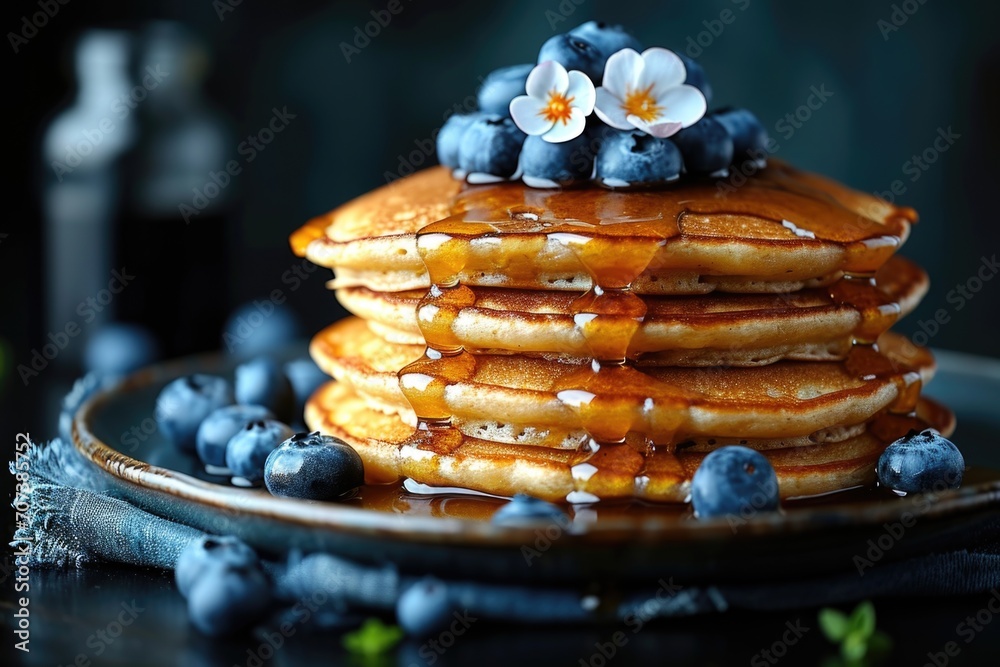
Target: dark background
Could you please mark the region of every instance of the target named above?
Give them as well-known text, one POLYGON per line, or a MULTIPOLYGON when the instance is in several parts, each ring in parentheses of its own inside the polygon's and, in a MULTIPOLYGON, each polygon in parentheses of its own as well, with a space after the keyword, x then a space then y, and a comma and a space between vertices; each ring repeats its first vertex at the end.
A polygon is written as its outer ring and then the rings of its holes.
MULTIPOLYGON (((899 28, 884 35, 878 21, 892 21, 894 3, 863 1, 808 3, 794 1, 634 2, 623 1, 443 2, 401 0, 404 10, 347 64, 340 48, 387 2, 242 2, 221 16, 211 0, 166 0, 145 3, 71 0, 15 54, 4 38, 4 193, 0 243, 0 424, 6 452, 12 452, 15 433, 30 431, 36 439, 55 435, 52 407, 78 371, 70 353, 25 387, 15 370, 58 324, 46 319, 45 300, 52 270, 43 257, 45 234, 40 201, 41 184, 52 175, 40 154, 42 134, 54 115, 74 102, 72 44, 82 29, 105 26, 132 28, 157 17, 180 21, 203 41, 211 60, 201 91, 227 122, 233 139, 223 150, 234 155, 240 140, 267 124, 272 108, 287 107, 297 117, 234 182, 219 253, 230 258, 224 274, 183 289, 183 308, 145 303, 160 336, 171 334, 161 323, 204 311, 212 328, 233 308, 283 286, 281 275, 297 262, 288 249, 287 235, 304 221, 385 182, 385 174, 399 171, 399 160, 432 135, 456 104, 463 105, 491 69, 533 60, 544 39, 591 18, 623 23, 644 43, 684 51, 728 8, 736 18, 716 36, 702 35, 701 53, 691 49, 715 87, 713 106, 732 104, 751 108, 778 139, 781 158, 870 192, 885 192, 899 179, 907 190, 897 200, 918 210, 922 219, 903 252, 929 270, 933 285, 923 304, 897 328, 909 334, 924 330, 931 346, 1000 357, 997 334, 1000 281, 987 282, 959 311, 947 295, 959 284, 965 284, 1000 247, 995 201, 1000 177, 1000 41, 996 36, 1000 4, 976 2, 902 2, 912 13, 899 28), (834 93, 791 137, 775 125, 805 102, 814 86, 834 93), (905 163, 932 146, 940 130, 950 129, 961 137, 917 176, 905 163), (949 320, 934 335, 928 323, 943 308, 949 320)), ((342 313, 318 274, 287 295, 307 335, 342 313)), ((2 32, 19 31, 22 17, 40 11, 36 2, 17 0, 3 4, 2 32)), ((171 353, 195 352, 204 342, 181 348, 167 346, 171 353)), ((83 347, 89 330, 70 344, 83 347)), ((176 234, 187 234, 178 213, 176 234)))

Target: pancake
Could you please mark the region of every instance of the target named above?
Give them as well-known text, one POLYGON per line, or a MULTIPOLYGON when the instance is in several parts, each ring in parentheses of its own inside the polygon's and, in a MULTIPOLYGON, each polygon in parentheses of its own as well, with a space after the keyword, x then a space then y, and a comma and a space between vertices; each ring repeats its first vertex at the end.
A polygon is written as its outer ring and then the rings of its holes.
POLYGON ((428 169, 377 189, 309 223, 292 236, 293 251, 319 265, 336 269, 336 288, 359 286, 382 292, 430 288, 432 283, 542 290, 584 291, 596 287, 629 287, 635 294, 703 294, 711 292, 781 293, 828 284, 845 273, 871 275, 905 242, 916 213, 774 160, 740 187, 723 190, 711 179, 689 178, 664 190, 620 192, 591 187, 551 191, 538 190, 513 182, 476 186, 465 186, 442 167, 428 169))
MULTIPOLYGON (((910 312, 925 294, 929 283, 926 275, 915 263, 893 256, 876 274, 876 285, 845 278, 830 287, 779 295, 716 294, 701 296, 643 296, 645 313, 630 335, 626 357, 652 365, 763 365, 782 359, 805 360, 843 360, 856 338, 874 340, 900 317, 910 312)), ((577 316, 578 293, 475 287, 473 304, 452 310, 444 323, 449 341, 472 352, 549 353, 588 358, 593 352, 577 316)), ((367 321, 371 329, 388 342, 418 345, 425 343, 418 317, 418 307, 425 323, 441 316, 439 305, 421 302, 426 291, 377 292, 364 287, 338 288, 337 297, 347 310, 367 321)), ((626 326, 631 322, 631 314, 618 316, 626 326)))
MULTIPOLYGON (((466 488, 503 496, 525 493, 552 501, 636 498, 662 502, 684 502, 689 494, 690 480, 705 453, 681 449, 674 454, 661 448, 650 451, 627 444, 603 446, 594 453, 505 444, 467 437, 450 428, 442 431, 417 431, 397 417, 373 409, 345 383, 331 382, 321 388, 306 404, 305 419, 310 428, 336 436, 353 446, 364 460, 367 479, 370 483, 388 483, 404 476, 428 485, 466 488)), ((921 398, 914 417, 885 415, 863 433, 839 443, 771 450, 764 452, 776 470, 781 498, 817 495, 875 482, 875 462, 887 444, 913 429, 932 427, 949 436, 954 427, 953 415, 944 407, 921 398)), ((720 439, 720 446, 732 442, 720 439)))
POLYGON ((659 444, 675 443, 692 436, 769 439, 807 436, 828 427, 860 425, 885 409, 903 413, 913 408, 921 385, 932 377, 934 366, 930 353, 892 332, 879 339, 880 352, 870 346, 855 346, 843 362, 781 362, 758 368, 719 367, 707 368, 604 366, 597 373, 591 363, 572 363, 544 357, 460 354, 440 359, 424 358, 424 346, 391 344, 374 335, 361 319, 347 318, 319 333, 312 342, 311 354, 321 369, 354 389, 372 408, 400 415, 405 423, 416 424, 415 408, 426 420, 438 415, 471 436, 479 429, 494 429, 491 437, 499 439, 508 426, 519 443, 564 447, 574 432, 584 431, 599 442, 618 442, 630 433, 641 433, 659 444))

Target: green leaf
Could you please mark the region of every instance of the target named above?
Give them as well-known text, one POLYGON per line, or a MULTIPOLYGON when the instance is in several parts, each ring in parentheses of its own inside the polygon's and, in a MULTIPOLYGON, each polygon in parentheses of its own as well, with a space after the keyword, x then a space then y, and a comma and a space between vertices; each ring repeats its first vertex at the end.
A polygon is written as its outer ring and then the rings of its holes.
POLYGON ((404 632, 397 626, 383 624, 378 618, 370 618, 358 629, 343 636, 342 643, 345 649, 351 653, 363 656, 377 656, 390 650, 402 639, 404 632))
POLYGON ((850 632, 841 644, 841 653, 845 660, 849 662, 858 662, 864 657, 868 649, 868 637, 857 632, 850 632))
POLYGON ((818 619, 819 625, 825 637, 831 642, 838 643, 846 637, 849 631, 849 621, 847 616, 838 610, 830 608, 824 608, 819 611, 818 619))
POLYGON ((870 637, 875 630, 876 624, 876 617, 874 605, 871 601, 864 601, 857 606, 851 615, 849 633, 859 633, 864 640, 870 637))
POLYGON ((879 631, 875 631, 868 640, 869 654, 879 656, 886 655, 891 651, 893 644, 892 640, 886 632, 879 631))

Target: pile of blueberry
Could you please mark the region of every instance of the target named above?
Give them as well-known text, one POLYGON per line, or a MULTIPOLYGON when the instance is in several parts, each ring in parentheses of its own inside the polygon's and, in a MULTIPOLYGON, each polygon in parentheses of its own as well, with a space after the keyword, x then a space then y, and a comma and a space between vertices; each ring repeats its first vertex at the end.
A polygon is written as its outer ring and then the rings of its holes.
MULTIPOLYGON (((751 111, 730 108, 711 111, 699 121, 668 138, 658 138, 637 130, 618 130, 603 123, 594 115, 589 117, 584 133, 564 143, 550 143, 537 136, 526 136, 512 120, 508 107, 514 98, 525 93, 525 82, 534 65, 524 64, 497 69, 486 77, 478 93, 479 111, 450 116, 437 135, 438 161, 471 181, 520 178, 531 187, 555 187, 590 179, 609 187, 652 186, 676 180, 683 174, 722 175, 732 166, 751 161, 758 164, 766 154, 768 133, 751 111)), ((546 40, 539 53, 537 62, 556 61, 568 70, 578 70, 589 76, 596 86, 600 86, 606 62, 613 53, 625 48, 641 51, 639 42, 620 27, 592 21, 546 40)), ((700 64, 678 52, 686 68, 686 83, 699 89, 710 103, 713 91, 700 64)))
POLYGON ((265 485, 273 495, 314 500, 335 500, 358 488, 364 481, 363 462, 353 448, 338 439, 318 433, 296 433, 287 424, 300 419, 305 400, 327 379, 310 359, 291 361, 283 367, 269 357, 258 357, 236 367, 234 389, 224 377, 196 374, 172 381, 159 394, 156 406, 157 421, 162 432, 183 451, 197 455, 209 473, 232 476, 234 484, 249 486, 265 485))

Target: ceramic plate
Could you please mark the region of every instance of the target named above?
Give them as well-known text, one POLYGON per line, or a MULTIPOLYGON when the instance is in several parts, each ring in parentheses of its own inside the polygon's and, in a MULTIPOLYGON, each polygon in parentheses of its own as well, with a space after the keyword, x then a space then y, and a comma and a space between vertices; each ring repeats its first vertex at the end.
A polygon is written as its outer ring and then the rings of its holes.
POLYGON ((606 580, 654 581, 666 571, 690 581, 714 581, 814 575, 853 568, 853 559, 887 531, 885 527, 910 515, 917 519, 883 556, 889 560, 932 550, 965 547, 980 538, 985 521, 1000 508, 1000 416, 995 409, 1000 392, 1000 361, 940 351, 939 374, 926 393, 948 403, 958 414, 959 426, 954 438, 970 467, 961 490, 901 498, 883 490, 856 490, 785 504, 783 511, 735 527, 725 520, 696 521, 686 508, 640 504, 598 504, 570 509, 571 523, 530 528, 508 528, 492 525, 488 519, 502 501, 467 495, 417 495, 398 486, 366 486, 354 497, 342 503, 324 503, 272 497, 264 490, 233 487, 226 478, 207 475, 195 459, 179 453, 157 430, 153 412, 156 395, 169 380, 195 371, 232 376, 232 361, 219 357, 196 357, 146 369, 84 403, 73 422, 77 450, 105 472, 115 494, 155 514, 217 533, 234 534, 272 556, 293 549, 324 550, 367 561, 396 563, 402 570, 517 580, 606 580))

